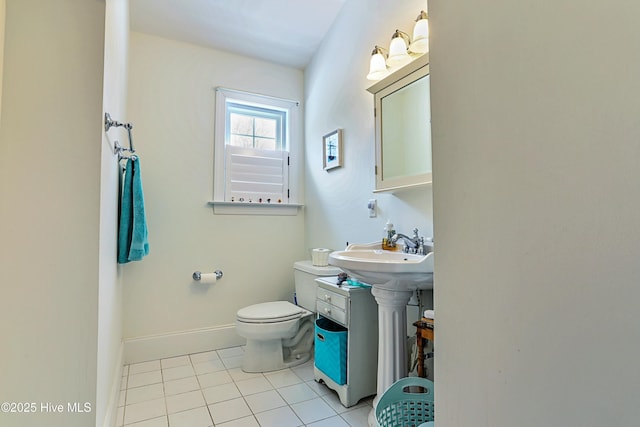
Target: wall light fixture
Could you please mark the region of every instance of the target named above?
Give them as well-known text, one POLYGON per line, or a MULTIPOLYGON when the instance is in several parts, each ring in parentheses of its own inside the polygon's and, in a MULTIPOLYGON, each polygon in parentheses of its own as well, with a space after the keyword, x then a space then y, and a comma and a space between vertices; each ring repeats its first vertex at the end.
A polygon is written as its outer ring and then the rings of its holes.
POLYGON ((408 34, 396 29, 392 36, 392 38, 389 49, 389 53, 386 64, 390 68, 398 68, 404 66, 412 60, 408 52, 409 38, 408 34))
POLYGON ((379 80, 385 77, 395 70, 407 64, 417 57, 425 53, 429 52, 429 33, 428 14, 422 9, 415 21, 412 41, 407 33, 397 29, 393 33, 388 52, 376 45, 371 55, 369 72, 366 79, 373 80, 379 80))
POLYGON ((386 64, 386 57, 384 49, 376 45, 373 50, 371 55, 369 72, 366 79, 373 80, 379 80, 385 77, 389 74, 389 71, 386 64))
POLYGON ((413 42, 410 44, 409 49, 412 52, 421 54, 429 52, 429 32, 428 17, 427 13, 423 9, 420 13, 416 19, 416 21, 413 32, 413 42))

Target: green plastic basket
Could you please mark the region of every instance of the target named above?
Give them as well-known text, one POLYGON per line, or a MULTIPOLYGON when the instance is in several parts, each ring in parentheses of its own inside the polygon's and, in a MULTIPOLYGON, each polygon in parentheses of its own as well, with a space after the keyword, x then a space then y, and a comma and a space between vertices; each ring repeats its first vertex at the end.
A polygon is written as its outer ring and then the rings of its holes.
POLYGON ((424 378, 416 377, 407 377, 399 380, 393 384, 383 393, 376 406, 375 411, 377 421, 381 427, 417 427, 426 422, 434 421, 434 399, 433 382, 424 378), (408 387, 423 387, 423 392, 413 391, 408 387))

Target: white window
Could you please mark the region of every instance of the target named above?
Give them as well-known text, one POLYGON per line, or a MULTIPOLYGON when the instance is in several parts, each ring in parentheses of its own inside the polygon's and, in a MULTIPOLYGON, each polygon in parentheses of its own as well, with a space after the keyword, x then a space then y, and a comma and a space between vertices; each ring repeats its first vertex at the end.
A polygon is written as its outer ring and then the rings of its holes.
POLYGON ((216 88, 216 95, 214 197, 213 204, 217 213, 295 214, 299 206, 297 196, 298 166, 297 155, 300 145, 298 107, 297 102, 221 88, 216 88))

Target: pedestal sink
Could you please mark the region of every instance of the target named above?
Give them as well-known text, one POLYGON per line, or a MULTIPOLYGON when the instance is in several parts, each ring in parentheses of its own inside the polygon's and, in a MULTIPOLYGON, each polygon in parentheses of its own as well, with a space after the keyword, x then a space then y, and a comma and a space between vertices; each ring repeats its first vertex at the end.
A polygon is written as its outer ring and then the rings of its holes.
POLYGON ((339 267, 356 278, 375 287, 381 287, 393 290, 433 289, 433 252, 423 255, 410 254, 399 251, 380 250, 380 243, 371 243, 369 244, 352 244, 342 251, 334 251, 329 256, 329 263, 339 267))
MULTIPOLYGON (((350 275, 361 281, 372 285, 372 293, 378 305, 379 325, 377 388, 377 396, 374 401, 374 407, 382 393, 400 378, 406 377, 407 373, 406 339, 407 335, 406 307, 415 289, 433 289, 433 252, 423 255, 409 254, 398 251, 389 251, 380 249, 380 243, 349 245, 345 250, 332 252, 329 256, 329 264, 339 267, 350 275)), ((372 424, 372 416, 370 415, 370 425, 377 425, 372 424)))

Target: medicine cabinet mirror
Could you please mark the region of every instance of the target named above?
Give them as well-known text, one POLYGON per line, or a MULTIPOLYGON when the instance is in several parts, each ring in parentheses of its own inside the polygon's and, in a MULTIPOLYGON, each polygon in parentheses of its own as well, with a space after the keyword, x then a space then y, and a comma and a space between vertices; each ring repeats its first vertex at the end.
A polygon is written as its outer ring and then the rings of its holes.
POLYGON ((366 89, 374 95, 374 101, 376 153, 376 185, 375 192, 399 190, 429 184, 432 180, 431 133, 429 64, 429 54, 425 54, 366 89))

